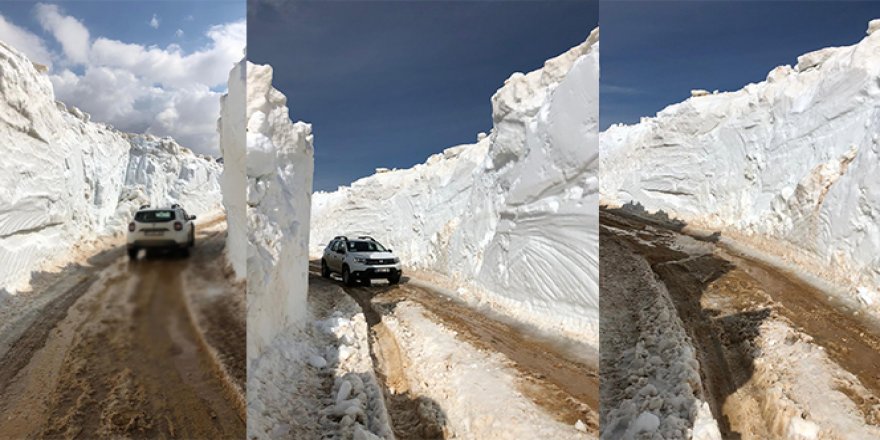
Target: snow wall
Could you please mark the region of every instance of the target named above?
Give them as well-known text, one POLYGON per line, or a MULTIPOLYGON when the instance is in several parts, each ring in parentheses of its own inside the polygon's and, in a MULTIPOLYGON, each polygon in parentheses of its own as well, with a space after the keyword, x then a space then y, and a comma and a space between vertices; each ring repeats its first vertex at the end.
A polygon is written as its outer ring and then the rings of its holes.
POLYGON ((869 35, 854 46, 825 48, 799 57, 796 67, 780 66, 771 71, 764 82, 748 85, 739 91, 708 94, 697 90, 684 102, 667 107, 652 118, 644 118, 637 125, 614 125, 601 134, 601 193, 603 202, 614 206, 636 201, 650 211, 660 210, 696 226, 722 231, 722 236, 732 236, 761 251, 800 266, 825 280, 847 286, 863 303, 877 307, 880 300, 875 293, 880 281, 880 80, 880 32, 873 32, 880 24, 876 19, 869 27, 869 35))
POLYGON ((195 215, 220 209, 220 188, 217 181, 222 167, 211 158, 196 155, 168 138, 122 133, 104 124, 90 122, 87 114, 56 101, 50 79, 20 52, 0 41, 0 155, 3 159, 0 163, 0 292, 12 293, 27 288, 32 272, 52 264, 61 264, 80 244, 104 236, 124 232, 136 209, 143 204, 163 205, 180 203, 195 215))
POLYGON ((581 44, 545 63, 543 68, 527 74, 514 73, 491 98, 494 126, 489 136, 480 135, 476 144, 452 147, 411 168, 400 170, 383 170, 330 193, 317 192, 313 195, 310 253, 319 258, 325 245, 336 235, 370 235, 394 250, 406 267, 427 270, 446 275, 462 287, 456 293, 473 297, 498 311, 547 330, 561 332, 598 346, 598 137, 599 35, 598 28, 581 44))
POLYGON ((247 276, 247 239, 248 229, 246 209, 246 147, 245 124, 246 80, 246 60, 241 60, 230 72, 228 82, 228 92, 221 99, 221 115, 218 121, 218 128, 221 152, 224 160, 224 166, 220 181, 223 202, 227 215, 227 241, 226 252, 227 258, 237 278, 242 279, 247 276))
POLYGON ((272 86, 272 66, 247 63, 246 67, 247 87, 246 112, 247 125, 246 142, 246 176, 247 230, 249 245, 247 249, 248 305, 248 363, 259 357, 275 336, 288 326, 299 325, 307 318, 309 216, 314 165, 311 126, 302 122, 293 123, 289 118, 286 97, 272 86))

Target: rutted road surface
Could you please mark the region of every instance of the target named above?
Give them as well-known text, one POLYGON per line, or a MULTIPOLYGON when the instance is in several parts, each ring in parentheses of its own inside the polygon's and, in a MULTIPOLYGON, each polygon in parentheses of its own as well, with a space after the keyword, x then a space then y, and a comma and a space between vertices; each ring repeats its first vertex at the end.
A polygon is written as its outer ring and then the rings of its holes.
MULTIPOLYGON (((832 438, 865 439, 880 437, 880 327, 851 309, 791 275, 718 244, 717 236, 692 237, 679 232, 681 225, 639 217, 618 211, 604 210, 601 214, 603 316, 635 316, 643 297, 667 294, 698 360, 700 381, 694 387, 697 398, 707 401, 724 439, 803 438, 832 438), (641 260, 649 278, 639 283, 642 274, 629 263, 641 260), (641 289, 641 297, 626 301, 616 297, 641 289), (662 285, 661 289, 645 287, 654 279, 662 285), (611 289, 629 283, 628 289, 611 289)), ((611 359, 615 346, 637 345, 643 336, 603 326, 602 375, 606 377, 623 377, 628 373, 611 359)), ((602 393, 603 403, 614 409, 626 383, 609 383, 602 393)), ((614 326, 614 319, 602 325, 614 326)))
POLYGON ((122 247, 106 251, 79 266, 69 267, 33 296, 41 302, 2 327, 0 334, 0 423, 7 438, 94 438, 105 437, 166 438, 244 438, 245 432, 243 397, 238 395, 244 380, 243 364, 245 338, 244 315, 225 323, 226 328, 239 329, 215 336, 209 322, 204 335, 195 321, 214 312, 228 316, 230 300, 196 300, 200 294, 186 295, 185 286, 204 286, 204 276, 214 278, 215 295, 225 298, 243 293, 243 289, 226 280, 215 266, 223 259, 223 233, 214 228, 207 234, 201 233, 190 259, 154 255, 129 263, 122 247), (207 309, 193 311, 193 304, 207 309))
MULTIPOLYGON (((516 372, 516 385, 520 393, 561 424, 572 426, 580 423, 587 433, 598 434, 598 400, 599 384, 597 365, 587 364, 556 343, 528 334, 514 325, 502 322, 435 291, 408 283, 405 276, 401 284, 393 285, 375 283, 372 287, 344 287, 345 291, 360 304, 371 330, 373 354, 378 375, 386 387, 386 402, 396 436, 400 439, 448 438, 442 423, 438 423, 436 413, 442 413, 442 408, 429 409, 437 404, 411 394, 409 381, 416 380, 409 359, 383 321, 401 304, 407 301, 418 305, 429 319, 451 330, 460 341, 484 352, 504 357, 506 366, 516 372)), ((320 274, 319 264, 313 262, 311 268, 313 274, 320 274)), ((502 432, 496 438, 506 438, 502 432)))

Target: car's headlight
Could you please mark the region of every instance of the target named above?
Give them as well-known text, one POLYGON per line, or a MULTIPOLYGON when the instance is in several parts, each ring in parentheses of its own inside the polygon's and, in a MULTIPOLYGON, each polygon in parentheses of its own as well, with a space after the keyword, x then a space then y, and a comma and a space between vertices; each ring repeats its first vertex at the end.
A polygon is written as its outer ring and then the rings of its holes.
POLYGON ((361 257, 355 257, 354 260, 355 262, 360 263, 365 263, 366 261, 366 259, 361 257))

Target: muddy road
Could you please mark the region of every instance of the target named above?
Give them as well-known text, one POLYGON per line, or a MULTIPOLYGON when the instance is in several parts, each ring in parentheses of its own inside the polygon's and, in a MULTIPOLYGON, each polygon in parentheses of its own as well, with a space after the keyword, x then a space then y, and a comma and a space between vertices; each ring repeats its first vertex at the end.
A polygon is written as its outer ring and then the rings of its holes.
MULTIPOLYGON (((601 254, 603 259, 641 258, 647 261, 655 278, 664 285, 696 351, 703 388, 700 396, 708 402, 724 438, 770 438, 789 428, 774 426, 774 399, 762 385, 771 377, 781 389, 802 389, 809 385, 817 371, 836 377, 832 387, 847 396, 860 411, 858 423, 868 426, 880 424, 880 328, 826 294, 790 274, 738 253, 717 243, 717 237, 691 237, 679 232, 680 226, 605 210, 600 214, 602 248, 616 251, 601 254), (773 365, 774 356, 785 349, 766 343, 772 322, 793 329, 783 344, 818 347, 827 362, 820 364, 804 364, 802 370, 773 365), (763 376, 755 378, 759 365, 763 376)), ((834 409, 821 404, 821 396, 810 396, 806 393, 788 392, 784 397, 808 416, 811 408, 815 409, 814 418, 821 419, 820 412, 833 414, 834 409)), ((603 267, 621 266, 621 261, 603 261, 603 267)), ((621 302, 614 306, 622 309, 628 306, 621 302)), ((821 431, 830 438, 834 431, 821 431)), ((602 298, 611 305, 612 298, 602 298)), ((852 433, 853 438, 864 438, 852 433)))
MULTIPOLYGON (((245 316, 225 322, 226 334, 202 333, 195 320, 210 313, 209 307, 217 307, 217 313, 228 313, 228 301, 208 300, 193 302, 200 294, 186 295, 185 286, 206 286, 203 277, 216 277, 207 266, 222 261, 224 230, 213 228, 200 236, 189 259, 166 255, 151 255, 130 263, 122 248, 108 250, 85 263, 65 270, 38 295, 46 302, 22 314, 15 324, 5 325, 0 340, 0 415, 4 436, 11 438, 245 438, 243 398, 237 394, 244 380, 245 316), (194 304, 205 310, 193 310, 194 304)), ((244 295, 223 277, 214 281, 215 296, 244 295)))
MULTIPOLYGON (((386 393, 389 414, 398 438, 444 438, 440 427, 424 414, 424 402, 407 395, 406 367, 393 336, 382 323, 383 315, 391 313, 397 304, 403 301, 412 301, 423 307, 433 321, 438 322, 457 333, 457 337, 483 351, 502 354, 519 375, 518 386, 522 393, 562 423, 573 425, 579 420, 586 424, 588 432, 598 433, 599 384, 598 365, 590 365, 572 355, 555 343, 530 334, 511 323, 504 322, 430 289, 407 283, 405 276, 400 285, 390 285, 380 281, 369 287, 362 286, 344 287, 345 291, 360 304, 370 325, 375 362, 386 389, 394 389, 396 393, 386 393)), ((311 262, 312 280, 319 277, 320 267, 317 262, 311 262)))

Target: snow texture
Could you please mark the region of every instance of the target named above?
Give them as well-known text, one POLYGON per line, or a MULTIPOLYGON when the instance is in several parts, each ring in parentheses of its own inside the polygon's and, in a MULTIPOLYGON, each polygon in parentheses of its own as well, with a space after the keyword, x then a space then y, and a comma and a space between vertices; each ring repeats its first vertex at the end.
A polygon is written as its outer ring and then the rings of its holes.
POLYGON ((228 93, 221 98, 221 115, 218 124, 220 147, 224 162, 224 168, 220 179, 223 201, 227 214, 227 222, 228 228, 226 253, 237 279, 245 277, 247 268, 247 232, 248 228, 246 216, 246 149, 245 126, 246 74, 246 61, 242 60, 230 71, 228 83, 228 93))
POLYGON ((249 245, 247 249, 248 303, 248 363, 258 357, 282 329, 302 324, 305 320, 308 283, 308 240, 310 205, 314 159, 313 154, 311 125, 300 122, 294 123, 289 119, 285 96, 272 86, 272 66, 248 63, 246 67, 247 87, 246 113, 247 125, 246 142, 247 210, 247 230, 249 245))
POLYGON ((122 133, 106 125, 90 122, 89 115, 56 101, 51 83, 46 75, 20 52, 0 41, 0 154, 4 158, 0 165, 0 289, 10 293, 26 289, 33 271, 64 263, 75 247, 103 236, 122 233, 140 204, 166 205, 179 202, 193 214, 207 214, 220 208, 220 188, 218 182, 221 166, 210 158, 197 155, 168 138, 122 133))
POLYGON ((598 116, 599 34, 597 29, 581 44, 546 62, 543 68, 527 74, 514 73, 492 98, 494 128, 489 136, 480 135, 476 144, 452 147, 411 168, 400 170, 383 170, 330 193, 316 192, 312 199, 311 255, 320 256, 324 246, 337 234, 369 234, 393 249, 408 268, 434 271, 472 289, 478 299, 519 320, 597 344, 598 318, 598 116))
POLYGON ((825 48, 800 56, 796 66, 780 66, 771 71, 764 82, 748 85, 739 91, 706 95, 697 94, 681 103, 674 104, 635 125, 614 125, 601 134, 601 193, 603 202, 614 205, 638 202, 650 211, 660 210, 698 227, 713 229, 740 240, 765 253, 775 255, 819 277, 850 289, 854 298, 862 287, 862 302, 880 287, 880 81, 880 33, 874 32, 880 25, 876 20, 869 25, 868 36, 853 46, 825 48))
POLYGON ((368 326, 359 306, 339 286, 329 285, 315 287, 306 320, 310 325, 291 327, 282 335, 276 337, 262 355, 249 367, 248 390, 248 438, 319 438, 349 440, 394 438, 384 400, 382 389, 374 373, 368 338, 368 326))

